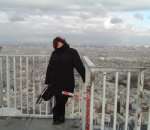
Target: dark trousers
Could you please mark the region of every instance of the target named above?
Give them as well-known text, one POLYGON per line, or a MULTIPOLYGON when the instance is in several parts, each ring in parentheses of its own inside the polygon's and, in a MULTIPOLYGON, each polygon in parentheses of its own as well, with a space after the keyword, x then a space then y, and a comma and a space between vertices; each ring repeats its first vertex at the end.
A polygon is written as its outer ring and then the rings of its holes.
POLYGON ((56 120, 63 119, 64 121, 65 117, 65 104, 66 104, 68 100, 68 96, 65 96, 60 93, 56 95, 54 95, 55 99, 55 105, 53 109, 53 120, 56 120))

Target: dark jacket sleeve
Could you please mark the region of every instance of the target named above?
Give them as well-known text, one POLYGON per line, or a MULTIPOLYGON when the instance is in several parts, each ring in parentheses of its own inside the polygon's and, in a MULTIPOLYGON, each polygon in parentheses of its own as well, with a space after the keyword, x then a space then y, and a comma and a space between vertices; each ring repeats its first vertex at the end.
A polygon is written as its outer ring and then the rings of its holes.
POLYGON ((74 66, 80 75, 81 75, 83 82, 85 82, 85 68, 83 63, 77 51, 78 50, 74 50, 74 54, 73 61, 74 66))
POLYGON ((50 84, 50 83, 52 80, 53 66, 53 59, 52 61, 53 57, 53 53, 54 55, 53 51, 50 57, 49 62, 47 68, 45 80, 45 84, 50 84))

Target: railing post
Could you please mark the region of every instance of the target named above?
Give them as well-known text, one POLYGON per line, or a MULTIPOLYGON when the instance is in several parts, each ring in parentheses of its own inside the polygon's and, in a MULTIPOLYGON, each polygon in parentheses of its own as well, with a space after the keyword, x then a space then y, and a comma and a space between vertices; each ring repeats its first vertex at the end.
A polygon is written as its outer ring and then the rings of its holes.
POLYGON ((146 130, 150 130, 150 104, 149 104, 148 117, 148 129, 146 130))
POLYGON ((130 84, 131 76, 131 72, 128 72, 127 77, 127 89, 126 102, 126 111, 125 115, 126 113, 125 118, 125 130, 128 130, 128 124, 129 110, 129 106, 130 92, 130 84))
POLYGON ((22 84, 23 86, 22 79, 22 56, 20 56, 20 65, 19 63, 20 69, 20 97, 21 103, 20 101, 21 105, 20 108, 21 106, 21 112, 23 112, 23 89, 22 84))
POLYGON ((95 126, 93 126, 94 112, 94 81, 92 81, 91 88, 90 101, 90 130, 91 130, 95 129, 93 127, 95 126))
POLYGON ((86 124, 86 128, 84 129, 89 130, 93 130, 93 120, 94 116, 93 118, 94 114, 94 81, 93 81, 95 76, 94 72, 91 72, 90 70, 89 77, 89 81, 86 88, 86 122, 85 120, 86 124))
POLYGON ((17 94, 16 81, 16 58, 17 57, 13 56, 13 71, 14 85, 14 97, 15 95, 14 100, 14 108, 17 109, 17 94))
MULTIPOLYGON (((48 107, 49 109, 49 101, 47 101, 46 104, 46 110, 45 114, 48 115, 49 111, 48 107)), ((46 57, 46 67, 48 64, 48 57, 46 57)))
POLYGON ((85 130, 93 130, 93 122, 94 106, 94 82, 95 74, 93 69, 89 67, 94 67, 95 65, 93 63, 88 57, 84 56, 85 63, 86 69, 86 80, 84 88, 84 98, 86 98, 85 101, 84 106, 83 108, 85 109, 81 109, 84 111, 84 117, 83 115, 84 120, 83 121, 83 125, 82 129, 85 130))
POLYGON ((101 126, 101 130, 104 130, 105 124, 105 112, 106 98, 106 72, 103 72, 103 91, 102 104, 102 113, 101 126))
POLYGON ((115 79, 115 94, 114 107, 114 117, 113 130, 116 130, 117 114, 117 108, 118 94, 118 78, 119 80, 118 76, 119 78, 119 74, 120 73, 116 72, 115 79))
POLYGON ((2 69, 3 71, 2 66, 2 57, 0 57, 0 107, 4 106, 3 105, 3 77, 2 79, 3 76, 2 69))
POLYGON ((28 75, 29 71, 29 57, 27 55, 26 60, 26 84, 27 94, 26 92, 27 96, 27 114, 29 114, 29 73, 28 75))
POLYGON ((85 78, 85 82, 83 86, 82 97, 82 130, 86 130, 87 126, 87 108, 88 110, 87 105, 87 87, 89 83, 90 78, 89 80, 90 73, 87 67, 88 66, 85 66, 86 72, 85 78))
POLYGON ((140 71, 138 76, 138 80, 137 95, 137 104, 136 119, 136 130, 140 130, 141 129, 141 125, 142 111, 142 107, 141 109, 142 105, 143 94, 144 80, 144 71, 140 71))
POLYGON ((71 118, 74 118, 74 114, 75 106, 75 99, 73 97, 72 102, 72 107, 71 114, 71 118))
POLYGON ((86 130, 86 88, 88 79, 88 75, 87 66, 86 69, 86 73, 85 82, 82 89, 83 89, 82 92, 82 112, 81 110, 82 114, 82 130, 86 130))
POLYGON ((7 82, 7 107, 10 107, 10 71, 9 60, 9 56, 6 56, 6 68, 7 82))
POLYGON ((91 93, 90 88, 87 88, 86 95, 86 130, 90 130, 90 97, 91 93))
MULTIPOLYGON (((79 89, 79 113, 81 114, 81 102, 82 104, 81 99, 82 93, 82 89, 79 89)), ((83 79, 80 78, 79 86, 81 86, 82 88, 83 84, 81 80, 83 79)), ((82 115, 80 115, 80 116, 81 116, 82 115)))

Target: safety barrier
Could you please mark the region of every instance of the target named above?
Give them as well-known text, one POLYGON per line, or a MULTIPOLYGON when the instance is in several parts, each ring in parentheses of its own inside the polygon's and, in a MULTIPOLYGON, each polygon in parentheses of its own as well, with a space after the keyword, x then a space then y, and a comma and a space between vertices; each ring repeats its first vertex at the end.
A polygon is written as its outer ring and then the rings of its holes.
POLYGON ((107 129, 120 130, 131 130, 135 129, 138 130, 146 130, 144 129, 150 130, 150 89, 144 86, 144 79, 148 77, 149 73, 149 68, 142 67, 126 68, 128 67, 112 68, 108 68, 95 66, 91 60, 88 57, 84 56, 84 62, 86 66, 86 82, 84 88, 84 95, 85 99, 82 108, 83 112, 82 119, 83 122, 82 127, 83 130, 91 130, 98 129, 103 130, 107 129))
MULTIPOLYGON (((85 84, 82 84, 81 77, 80 79, 76 72, 76 86, 78 86, 74 97, 68 101, 66 111, 69 118, 73 118, 77 117, 82 119, 82 130, 106 129, 121 130, 130 130, 134 129, 138 130, 142 129, 146 126, 147 130, 150 130, 150 104, 149 106, 150 93, 149 89, 145 88, 144 80, 148 77, 149 68, 140 67, 130 68, 107 68, 95 66, 88 57, 84 56, 83 59, 86 69, 86 80, 85 84)), ((39 105, 34 104, 38 95, 44 87, 44 83, 45 75, 49 57, 48 55, 1 55, 0 60, 0 116, 17 116, 50 117, 52 108, 54 104, 54 98, 49 102, 43 102, 39 105)))
MULTIPOLYGON (((54 99, 48 102, 42 102, 39 106, 35 103, 38 96, 44 88, 44 81, 47 67, 48 63, 49 57, 48 55, 0 55, 0 116, 23 116, 44 117, 50 117, 52 113, 52 109, 54 105, 54 99)), ((70 118, 79 117, 81 114, 81 100, 77 100, 74 96, 74 98, 68 100, 72 100, 67 104, 67 117, 70 118)), ((81 79, 77 74, 75 74, 76 80, 76 87, 77 85, 75 92, 76 94, 80 95, 81 91, 80 89, 79 89, 82 84, 81 79)))

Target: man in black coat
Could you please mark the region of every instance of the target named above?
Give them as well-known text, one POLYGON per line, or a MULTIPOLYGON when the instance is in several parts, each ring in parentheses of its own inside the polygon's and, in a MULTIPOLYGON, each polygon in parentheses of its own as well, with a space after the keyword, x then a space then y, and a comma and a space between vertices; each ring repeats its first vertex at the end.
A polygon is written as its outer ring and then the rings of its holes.
POLYGON ((55 105, 53 109, 53 123, 55 124, 59 124, 64 122, 65 120, 65 105, 67 101, 69 96, 63 95, 62 92, 63 91, 74 93, 75 84, 74 73, 74 67, 78 71, 84 83, 85 81, 85 68, 79 55, 76 49, 72 48, 71 49, 69 45, 63 38, 59 37, 57 37, 53 40, 53 44, 54 50, 51 55, 47 69, 46 75, 45 84, 52 84, 53 87, 55 87, 55 92, 54 94, 56 101, 55 105))

